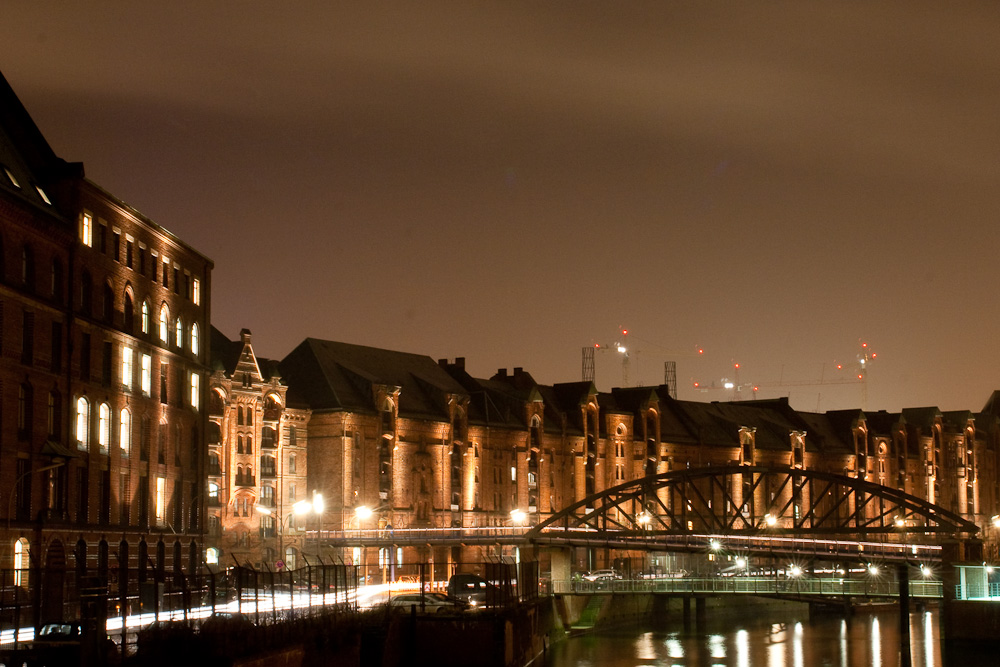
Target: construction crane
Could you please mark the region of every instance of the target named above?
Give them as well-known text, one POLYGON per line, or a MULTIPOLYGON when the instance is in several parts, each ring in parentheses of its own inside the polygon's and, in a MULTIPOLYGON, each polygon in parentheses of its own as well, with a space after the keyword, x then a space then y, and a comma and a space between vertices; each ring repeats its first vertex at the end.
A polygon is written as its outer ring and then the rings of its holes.
MULTIPOLYGON (((622 375, 623 387, 629 387, 631 357, 633 353, 637 358, 641 351, 632 347, 628 342, 629 330, 625 328, 620 328, 618 339, 612 344, 597 344, 582 348, 582 380, 594 382, 596 377, 595 366, 596 351, 612 351, 621 355, 622 375)), ((663 384, 667 386, 671 397, 677 398, 677 380, 676 361, 664 361, 664 375, 663 384)), ((673 356, 695 357, 704 355, 704 349, 698 346, 693 353, 684 353, 670 352, 673 356)), ((651 347, 664 349, 652 342, 636 338, 651 347)))
POLYGON ((628 329, 620 328, 619 333, 619 340, 610 345, 604 345, 596 343, 594 345, 582 348, 582 381, 596 382, 595 366, 595 352, 599 350, 612 350, 622 355, 622 380, 624 388, 628 386, 629 364, 629 348, 627 343, 628 329))
POLYGON ((860 384, 862 393, 861 399, 862 409, 867 409, 867 383, 868 373, 872 363, 877 359, 877 354, 873 352, 867 342, 860 340, 855 362, 848 364, 834 362, 836 372, 849 370, 852 374, 847 377, 840 375, 828 377, 826 373, 826 363, 822 364, 818 380, 792 381, 785 380, 783 370, 778 380, 758 383, 741 383, 739 379, 740 363, 734 363, 734 379, 725 378, 706 384, 692 380, 693 389, 702 393, 714 390, 729 390, 733 392, 732 400, 736 402, 745 391, 751 391, 755 399, 760 388, 809 387, 831 385, 860 384))

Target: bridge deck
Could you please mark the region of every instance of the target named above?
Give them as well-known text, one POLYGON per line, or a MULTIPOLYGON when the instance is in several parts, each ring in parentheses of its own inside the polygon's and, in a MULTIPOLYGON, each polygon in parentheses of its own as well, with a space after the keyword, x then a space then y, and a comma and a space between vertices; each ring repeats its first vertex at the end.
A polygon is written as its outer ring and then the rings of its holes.
MULTIPOLYGON (((604 582, 573 581, 559 580, 552 582, 552 593, 559 594, 665 593, 716 595, 793 595, 798 597, 891 598, 898 597, 898 585, 896 581, 871 579, 861 580, 843 578, 786 578, 733 576, 735 577, 634 579, 623 579, 604 582)), ((943 598, 942 583, 938 581, 911 581, 909 585, 910 596, 916 598, 943 598)))

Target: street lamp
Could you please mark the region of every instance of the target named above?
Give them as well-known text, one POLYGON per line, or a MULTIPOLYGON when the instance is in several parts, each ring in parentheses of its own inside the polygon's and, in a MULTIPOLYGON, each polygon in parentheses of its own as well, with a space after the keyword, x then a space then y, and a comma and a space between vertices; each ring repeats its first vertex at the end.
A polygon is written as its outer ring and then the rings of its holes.
MULTIPOLYGON (((312 514, 318 516, 317 525, 316 550, 319 554, 321 541, 319 534, 322 523, 322 514, 325 508, 325 504, 322 494, 314 492, 312 501, 306 500, 299 501, 292 506, 293 513, 298 516, 306 515, 306 521, 308 524, 308 515, 312 514)), ((308 540, 308 531, 306 538, 308 540)))
POLYGON ((514 525, 523 525, 528 515, 522 510, 518 508, 514 508, 510 513, 511 519, 514 525))
MULTIPOLYGON (((28 470, 18 476, 15 481, 9 493, 8 498, 7 527, 7 539, 11 541, 11 523, 13 511, 13 498, 22 481, 27 477, 34 474, 53 470, 65 466, 66 460, 60 460, 56 462, 36 469, 28 470)), ((20 586, 21 582, 21 572, 23 563, 19 562, 20 558, 18 554, 18 540, 11 542, 12 550, 14 573, 14 581, 15 585, 20 586)))
POLYGON ((13 509, 13 498, 23 480, 27 477, 34 474, 53 470, 65 466, 66 460, 60 460, 55 463, 38 468, 28 470, 18 476, 15 481, 9 493, 8 497, 7 530, 9 536, 13 509))
POLYGON ((283 518, 274 514, 272 510, 257 503, 255 510, 259 513, 266 516, 270 516, 274 519, 278 542, 278 558, 279 568, 285 565, 284 560, 285 555, 284 552, 283 542, 284 524, 287 516, 283 518))

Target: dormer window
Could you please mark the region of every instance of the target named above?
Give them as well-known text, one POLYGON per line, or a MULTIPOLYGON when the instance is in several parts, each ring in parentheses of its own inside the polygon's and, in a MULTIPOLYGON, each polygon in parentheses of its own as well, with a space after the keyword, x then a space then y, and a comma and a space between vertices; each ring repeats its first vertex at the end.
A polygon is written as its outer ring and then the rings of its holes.
POLYGON ((16 188, 20 189, 21 187, 20 183, 8 167, 4 166, 3 168, 5 173, 12 185, 16 188))
POLYGON ((41 187, 36 184, 34 187, 45 204, 51 205, 52 203, 46 193, 41 187))

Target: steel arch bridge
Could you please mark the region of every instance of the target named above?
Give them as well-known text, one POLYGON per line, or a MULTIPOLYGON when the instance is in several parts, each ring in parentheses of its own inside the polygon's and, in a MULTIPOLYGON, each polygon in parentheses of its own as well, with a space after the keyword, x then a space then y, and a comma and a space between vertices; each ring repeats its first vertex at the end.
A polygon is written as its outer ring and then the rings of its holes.
POLYGON ((862 559, 880 551, 883 557, 907 558, 911 556, 940 557, 940 543, 946 540, 975 539, 979 526, 950 511, 902 491, 843 475, 807 469, 746 466, 715 466, 662 473, 620 484, 570 505, 525 533, 525 541, 541 546, 582 546, 630 549, 704 550, 709 541, 721 537, 747 551, 797 553, 840 559, 853 556, 862 559))

